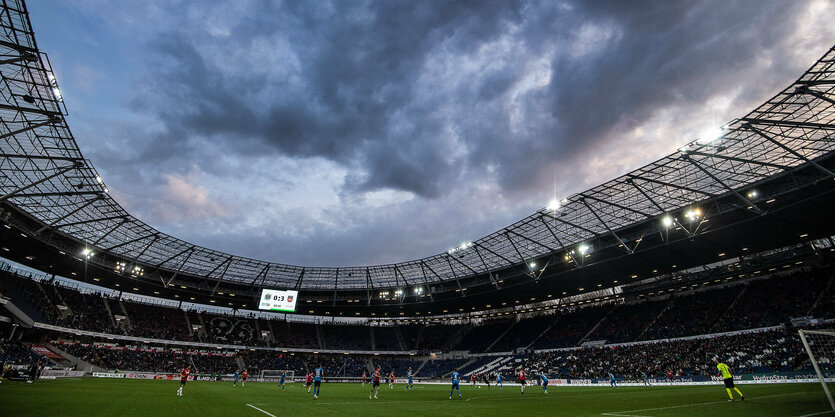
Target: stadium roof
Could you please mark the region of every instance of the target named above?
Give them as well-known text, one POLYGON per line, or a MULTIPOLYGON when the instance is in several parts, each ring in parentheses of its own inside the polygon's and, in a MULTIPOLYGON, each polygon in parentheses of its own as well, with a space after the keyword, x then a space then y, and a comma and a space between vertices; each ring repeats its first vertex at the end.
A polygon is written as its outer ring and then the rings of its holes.
POLYGON ((774 175, 811 165, 827 178, 835 178, 835 174, 814 161, 835 150, 835 51, 833 47, 795 82, 751 112, 682 147, 678 152, 583 192, 568 197, 487 236, 433 256, 391 264, 354 267, 297 266, 248 258, 205 248, 166 234, 132 216, 113 198, 90 160, 85 159, 66 122, 66 109, 46 54, 39 50, 23 1, 5 1, 0 18, 0 71, 3 77, 0 93, 0 200, 10 204, 43 224, 37 232, 42 237, 57 233, 76 239, 95 253, 105 253, 129 262, 129 267, 137 266, 206 278, 210 280, 250 286, 307 289, 378 289, 452 281, 522 265, 555 253, 571 256, 600 248, 589 247, 591 240, 609 235, 627 252, 634 251, 641 236, 620 233, 631 225, 651 219, 659 231, 665 228, 666 214, 688 209, 703 200, 734 195, 738 206, 761 212, 761 201, 746 188, 774 175))

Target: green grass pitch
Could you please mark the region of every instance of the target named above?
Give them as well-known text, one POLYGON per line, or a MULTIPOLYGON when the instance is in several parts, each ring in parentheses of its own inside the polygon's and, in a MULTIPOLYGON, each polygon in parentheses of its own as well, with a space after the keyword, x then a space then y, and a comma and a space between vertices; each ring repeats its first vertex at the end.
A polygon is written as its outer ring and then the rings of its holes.
POLYGON ((280 392, 273 384, 249 382, 245 388, 225 382, 188 381, 182 398, 175 395, 179 381, 98 379, 40 380, 33 384, 5 381, 0 386, 0 409, 4 416, 218 416, 276 417, 305 415, 316 416, 470 416, 612 416, 616 417, 639 416, 833 416, 820 384, 739 385, 747 400, 729 403, 723 386, 661 386, 649 388, 629 387, 618 388, 562 387, 552 386, 546 396, 538 386, 529 386, 523 396, 518 386, 507 386, 503 390, 482 388, 477 389, 467 384, 462 385, 463 400, 449 400, 449 387, 445 385, 416 385, 413 392, 404 392, 402 383, 391 389, 385 384, 380 388, 379 400, 368 400, 370 385, 323 383, 319 400, 313 399, 300 384, 289 384, 286 392, 280 392))

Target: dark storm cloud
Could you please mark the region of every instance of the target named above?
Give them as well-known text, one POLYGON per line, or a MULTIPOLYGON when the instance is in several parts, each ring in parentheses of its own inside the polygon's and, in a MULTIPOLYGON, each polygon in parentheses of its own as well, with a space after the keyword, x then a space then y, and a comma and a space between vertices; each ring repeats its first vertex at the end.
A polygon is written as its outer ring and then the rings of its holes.
POLYGON ((346 185, 355 192, 391 188, 435 198, 453 189, 463 171, 478 172, 487 164, 498 168, 497 176, 504 189, 522 191, 534 184, 543 164, 551 165, 612 139, 610 135, 640 123, 660 107, 684 100, 702 100, 710 92, 740 81, 733 76, 739 66, 747 65, 762 48, 778 44, 794 26, 795 6, 787 2, 587 2, 565 3, 541 2, 310 2, 298 1, 278 6, 272 2, 238 22, 226 40, 178 31, 162 34, 152 41, 160 66, 153 86, 141 107, 158 115, 167 129, 146 151, 174 157, 168 148, 196 136, 211 137, 213 141, 235 145, 239 152, 327 158, 352 169, 346 185), (203 42, 217 42, 230 49, 252 47, 252 40, 276 35, 286 38, 300 66, 289 79, 272 79, 253 69, 207 56, 203 42), (448 81, 456 87, 433 96, 430 84, 447 82, 427 73, 427 67, 444 55, 463 56, 503 37, 515 44, 506 56, 489 57, 493 65, 475 71, 473 79, 448 81), (527 73, 521 61, 547 55, 551 82, 544 91, 526 96, 520 105, 525 129, 513 129, 506 105, 509 93, 527 73), (465 153, 453 154, 455 144, 466 147, 465 153), (442 107, 451 114, 438 114, 442 107))
MULTIPOLYGON (((691 139, 689 130, 712 122, 710 103, 724 103, 715 125, 744 114, 796 77, 835 40, 835 29, 809 10, 832 10, 830 3, 771 1, 393 1, 316 1, 144 2, 114 5, 94 0, 84 16, 107 10, 101 16, 104 26, 129 42, 134 66, 124 82, 126 107, 83 125, 73 125, 86 153, 93 160, 120 201, 163 231, 231 252, 297 264, 359 264, 394 261, 429 255, 487 234, 543 206, 553 191, 564 196, 643 164, 691 139), (801 47, 817 50, 799 55, 801 47)), ((126 67, 122 62, 115 68, 98 68, 108 77, 126 67)), ((64 95, 73 107, 71 88, 64 95)))

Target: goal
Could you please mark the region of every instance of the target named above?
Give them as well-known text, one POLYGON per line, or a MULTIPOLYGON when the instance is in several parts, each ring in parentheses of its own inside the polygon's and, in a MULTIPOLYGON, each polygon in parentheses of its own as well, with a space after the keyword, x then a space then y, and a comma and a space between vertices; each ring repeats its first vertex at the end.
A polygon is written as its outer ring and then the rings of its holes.
POLYGON ((294 370, 261 370, 260 377, 262 382, 276 382, 280 380, 282 374, 286 374, 286 378, 285 382, 289 383, 293 381, 295 374, 294 370))
POLYGON ((832 409, 835 410, 835 402, 832 395, 833 387, 835 384, 835 330, 799 330, 799 334, 814 369, 820 381, 832 409))

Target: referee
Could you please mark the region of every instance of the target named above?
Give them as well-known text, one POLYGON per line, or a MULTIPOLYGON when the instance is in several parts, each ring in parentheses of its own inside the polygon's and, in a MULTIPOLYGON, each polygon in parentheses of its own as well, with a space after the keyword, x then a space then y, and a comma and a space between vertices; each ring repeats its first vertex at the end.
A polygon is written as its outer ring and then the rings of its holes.
POLYGON ((739 389, 734 386, 733 376, 728 366, 717 359, 718 364, 717 367, 724 381, 725 387, 729 397, 730 397, 729 402, 733 402, 734 400, 732 390, 738 394, 743 402, 745 398, 739 389))

